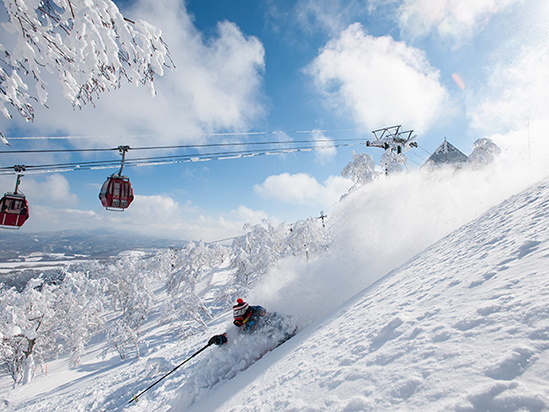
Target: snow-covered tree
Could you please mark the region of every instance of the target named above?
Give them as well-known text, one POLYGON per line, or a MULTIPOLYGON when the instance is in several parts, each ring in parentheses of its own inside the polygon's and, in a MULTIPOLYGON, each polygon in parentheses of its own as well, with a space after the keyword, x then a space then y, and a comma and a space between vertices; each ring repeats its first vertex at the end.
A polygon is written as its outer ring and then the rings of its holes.
POLYGON ((42 277, 31 279, 20 293, 14 288, 0 290, 0 362, 12 377, 15 383, 27 383, 31 381, 35 370, 46 361, 64 353, 69 354, 71 367, 77 365, 84 350, 84 346, 92 335, 102 323, 104 287, 104 281, 90 279, 82 273, 65 273, 63 281, 59 284, 46 283, 42 277))
POLYGON ((289 231, 288 227, 284 223, 275 227, 271 222, 265 219, 262 224, 252 225, 248 224, 244 226, 245 235, 234 240, 232 246, 235 252, 235 256, 231 263, 232 267, 236 269, 236 283, 242 288, 246 290, 256 282, 267 270, 271 265, 280 259, 286 246, 284 242, 288 235, 289 231))
POLYGON ((123 17, 115 3, 110 0, 3 0, 9 19, 3 26, 6 31, 14 34, 16 38, 14 46, 9 48, 0 43, 0 111, 10 120, 10 106, 28 121, 34 120, 34 103, 46 105, 48 85, 43 76, 44 72, 55 73, 63 88, 64 96, 77 108, 91 102, 103 92, 119 88, 122 77, 135 84, 143 83, 154 94, 153 82, 155 74, 162 75, 164 66, 170 62, 169 52, 159 29, 142 20, 132 21, 123 17), (36 85, 36 96, 29 91, 30 81, 36 85))
POLYGON ((167 309, 173 315, 168 318, 177 320, 182 326, 189 321, 195 322, 201 326, 205 326, 205 321, 212 318, 211 309, 206 305, 200 296, 197 286, 202 279, 203 274, 222 264, 229 252, 226 248, 218 244, 207 244, 203 242, 188 242, 181 250, 171 250, 172 269, 169 273, 166 284, 168 292, 171 298, 167 309))
POLYGON ((310 218, 306 220, 296 222, 291 228, 284 224, 274 226, 269 220, 263 220, 262 224, 245 226, 246 234, 233 241, 234 256, 230 265, 236 270, 233 295, 241 294, 257 283, 268 270, 284 257, 301 255, 306 257, 326 248, 326 239, 325 230, 317 219, 310 218))
MULTIPOLYGON (((121 359, 125 359, 127 347, 134 347, 137 357, 139 357, 140 328, 147 320, 154 298, 151 282, 153 277, 145 266, 146 262, 134 256, 125 256, 117 260, 113 265, 109 265, 109 275, 108 293, 115 316, 109 324, 106 331, 108 341, 118 353, 121 359)), ((103 354, 109 353, 108 347, 103 354)))
POLYGON ((317 217, 290 224, 274 225, 266 220, 257 226, 246 225, 246 234, 234 240, 231 247, 190 241, 184 248, 162 250, 149 258, 139 254, 128 254, 106 263, 91 261, 76 264, 54 276, 41 275, 11 289, 0 284, 0 364, 12 377, 16 384, 30 381, 34 372, 46 362, 64 354, 69 356, 71 366, 77 365, 91 337, 100 332, 105 342, 103 355, 113 351, 125 360, 131 352, 139 357, 143 325, 150 320, 153 309, 159 320, 182 328, 187 336, 198 330, 215 314, 226 310, 227 304, 259 282, 272 266, 287 256, 311 257, 327 249, 327 231, 317 217), (165 285, 169 298, 166 306, 158 305, 154 294, 165 285), (213 284, 204 282, 213 280, 217 271, 222 275, 213 284))
POLYGON ((501 149, 490 139, 486 138, 480 138, 474 142, 473 147, 473 151, 469 157, 468 162, 472 167, 477 168, 482 167, 494 161, 497 156, 501 153, 501 149))
POLYGON ((286 242, 290 249, 293 255, 300 255, 305 251, 306 257, 313 256, 327 250, 329 241, 327 231, 318 220, 318 218, 309 218, 305 220, 298 221, 293 225, 286 242))
POLYGON ((45 356, 56 353, 59 349, 54 337, 49 328, 55 315, 54 303, 55 299, 52 295, 52 287, 43 283, 41 279, 32 279, 21 293, 14 288, 2 291, 0 301, 0 357, 2 365, 11 376, 15 383, 25 384, 31 381, 34 374, 36 365, 42 363, 45 356))
POLYGON ((70 366, 78 365, 84 352, 85 346, 91 337, 104 323, 103 313, 104 315, 105 294, 107 287, 106 279, 91 279, 83 273, 79 272, 69 273, 67 272, 61 284, 57 287, 55 305, 55 317, 57 321, 55 334, 63 344, 63 352, 68 352, 70 366))
POLYGON ((218 265, 223 261, 223 258, 226 253, 221 246, 214 244, 206 244, 203 242, 188 242, 180 251, 173 251, 173 270, 170 274, 167 284, 168 290, 173 293, 183 288, 184 289, 194 291, 197 283, 201 278, 202 273, 206 270, 218 265))
POLYGON ((380 159, 380 164, 383 169, 387 175, 394 173, 402 172, 404 170, 409 170, 409 165, 408 165, 406 156, 402 153, 397 152, 392 150, 386 150, 380 159))
POLYGON ((347 164, 341 172, 341 176, 352 180, 355 184, 351 187, 350 191, 355 189, 374 180, 378 174, 375 169, 375 162, 372 155, 365 153, 360 153, 358 154, 353 151, 353 161, 347 164))

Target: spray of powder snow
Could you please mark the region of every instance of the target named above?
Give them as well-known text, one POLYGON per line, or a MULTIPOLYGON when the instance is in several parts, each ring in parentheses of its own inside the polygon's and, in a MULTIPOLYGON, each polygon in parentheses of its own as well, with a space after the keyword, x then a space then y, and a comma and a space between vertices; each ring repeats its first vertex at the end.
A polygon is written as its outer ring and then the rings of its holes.
POLYGON ((208 394, 217 385, 232 378, 241 371, 246 369, 264 355, 275 347, 286 338, 287 334, 293 332, 295 321, 288 317, 276 316, 272 321, 273 323, 262 328, 260 333, 245 334, 240 332, 230 324, 227 331, 228 343, 207 352, 193 365, 186 369, 187 377, 177 400, 173 403, 174 410, 185 410, 208 394))
POLYGON ((366 185, 345 197, 328 219, 331 239, 329 252, 308 262, 296 258, 286 259, 270 271, 267 279, 250 293, 249 300, 260 303, 269 309, 291 314, 298 318, 301 327, 329 313, 355 294, 398 267, 433 243, 472 220, 510 196, 521 191, 542 177, 546 170, 536 172, 524 165, 517 167, 517 162, 501 160, 479 170, 464 169, 459 171, 451 169, 432 171, 422 170, 390 176, 366 185))

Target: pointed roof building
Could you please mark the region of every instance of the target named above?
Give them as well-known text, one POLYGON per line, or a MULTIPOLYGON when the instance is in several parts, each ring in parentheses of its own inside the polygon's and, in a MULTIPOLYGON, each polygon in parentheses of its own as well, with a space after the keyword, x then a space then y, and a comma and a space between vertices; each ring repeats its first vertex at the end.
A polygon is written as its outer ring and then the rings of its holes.
POLYGON ((444 138, 444 141, 427 160, 421 167, 438 167, 447 165, 455 167, 461 167, 468 161, 468 157, 444 138))

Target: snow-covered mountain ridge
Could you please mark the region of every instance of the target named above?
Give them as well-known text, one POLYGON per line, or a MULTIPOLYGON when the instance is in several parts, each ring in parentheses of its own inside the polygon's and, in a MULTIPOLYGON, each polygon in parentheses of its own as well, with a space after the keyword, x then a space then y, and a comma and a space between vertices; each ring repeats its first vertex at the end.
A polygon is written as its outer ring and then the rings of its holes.
POLYGON ((132 250, 146 250, 166 248, 172 245, 180 247, 187 242, 182 241, 148 238, 127 233, 107 232, 103 230, 91 231, 79 231, 32 233, 20 232, 14 233, 6 231, 0 232, 0 262, 17 259, 24 255, 30 255, 37 252, 48 253, 57 253, 85 255, 95 259, 115 256, 121 252, 132 250))
POLYGON ((545 181, 509 199, 474 221, 449 235, 353 298, 324 320, 320 321, 213 392, 210 396, 188 409, 176 403, 171 411, 283 411, 532 411, 549 410, 549 219, 549 182, 545 181))

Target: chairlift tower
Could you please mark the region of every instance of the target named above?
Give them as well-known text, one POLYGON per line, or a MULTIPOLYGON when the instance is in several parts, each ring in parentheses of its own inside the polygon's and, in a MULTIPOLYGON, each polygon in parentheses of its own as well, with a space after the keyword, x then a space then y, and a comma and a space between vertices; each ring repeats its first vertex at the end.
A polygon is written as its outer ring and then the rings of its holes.
MULTIPOLYGON (((402 131, 402 125, 397 125, 395 126, 387 127, 371 131, 374 135, 375 139, 366 141, 366 147, 377 147, 385 150, 385 156, 391 157, 395 157, 395 155, 401 155, 413 148, 417 148, 418 146, 417 142, 415 142, 416 135, 413 135, 413 130, 402 131)), ((387 164, 385 166, 385 172, 388 173, 387 164)))

